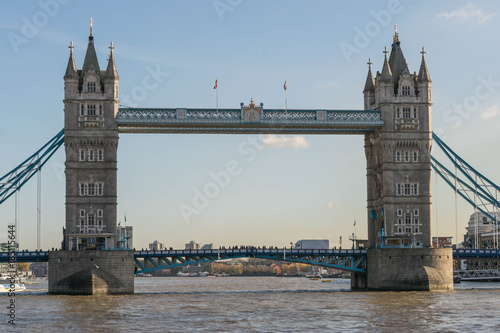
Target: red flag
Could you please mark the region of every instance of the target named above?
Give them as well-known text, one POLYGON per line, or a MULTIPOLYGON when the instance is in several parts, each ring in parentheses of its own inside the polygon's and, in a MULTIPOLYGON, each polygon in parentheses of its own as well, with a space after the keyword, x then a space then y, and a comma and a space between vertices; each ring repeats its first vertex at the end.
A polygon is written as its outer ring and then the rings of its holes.
POLYGON ((287 90, 286 80, 285 79, 284 86, 284 90, 287 90))
POLYGON ((217 81, 216 79, 215 84, 215 85, 213 89, 217 89, 218 88, 217 81))

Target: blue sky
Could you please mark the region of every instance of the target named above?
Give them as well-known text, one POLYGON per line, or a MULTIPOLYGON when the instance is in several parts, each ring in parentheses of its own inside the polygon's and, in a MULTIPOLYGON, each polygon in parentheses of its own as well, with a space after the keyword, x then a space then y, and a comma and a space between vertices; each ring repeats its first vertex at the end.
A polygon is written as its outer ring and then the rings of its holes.
MULTIPOLYGON (((427 49, 426 60, 432 81, 433 127, 452 148, 494 181, 500 183, 498 150, 500 111, 500 80, 498 32, 500 28, 500 3, 493 1, 362 1, 358 2, 225 0, 205 1, 90 1, 43 0, 1 2, 0 9, 1 81, 2 100, 0 128, 0 175, 5 174, 63 128, 63 77, 69 53, 67 46, 73 40, 77 67, 81 69, 89 35, 89 18, 93 17, 93 33, 101 68, 105 68, 110 42, 114 42, 122 105, 142 107, 215 107, 214 80, 219 81, 219 107, 234 108, 253 99, 267 108, 284 108, 283 81, 287 79, 289 108, 362 109, 368 57, 372 59, 374 71, 381 70, 384 46, 391 47, 394 23, 398 24, 399 38, 411 72, 419 70, 422 45, 427 49), (141 97, 133 94, 151 72, 159 73, 156 86, 141 97), (477 89, 488 92, 477 97, 477 89)), ((219 245, 253 244, 282 246, 303 238, 329 238, 333 247, 343 237, 344 247, 357 219, 356 232, 360 238, 367 237, 365 164, 362 136, 267 137, 253 159, 237 151, 240 145, 250 144, 251 137, 234 135, 165 135, 121 134, 119 146, 119 216, 127 215, 127 222, 134 226, 136 247, 144 247, 155 239, 178 249, 191 240, 219 245), (220 193, 187 222, 178 209, 183 204, 191 204, 195 193, 212 180, 210 174, 224 169, 234 159, 242 169, 220 193)), ((61 148, 48 163, 43 172, 42 248, 59 247, 64 223, 64 152, 61 148)), ((21 248, 34 248, 36 243, 36 181, 31 181, 21 191, 21 248)), ((441 180, 438 184, 438 224, 440 236, 455 236, 453 193, 441 180)), ((6 237, 7 225, 14 220, 14 198, 0 206, 0 241, 6 237)), ((459 201, 459 235, 463 234, 469 215, 474 211, 463 201, 459 201)))

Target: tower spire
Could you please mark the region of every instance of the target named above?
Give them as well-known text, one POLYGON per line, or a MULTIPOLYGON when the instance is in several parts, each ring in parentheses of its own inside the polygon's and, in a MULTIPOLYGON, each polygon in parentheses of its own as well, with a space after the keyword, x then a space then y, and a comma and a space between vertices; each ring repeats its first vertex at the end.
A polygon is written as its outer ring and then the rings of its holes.
POLYGON ((384 58, 384 62, 382 71, 381 76, 381 80, 387 82, 391 82, 392 80, 392 74, 391 69, 389 65, 387 55, 389 52, 387 51, 387 47, 385 47, 385 49, 383 53, 385 54, 384 58))
POLYGON ((110 51, 110 52, 107 69, 106 68, 105 78, 117 79, 119 78, 117 72, 114 59, 113 50, 115 47, 113 46, 113 42, 111 42, 111 46, 109 47, 110 51))
POLYGON ((374 79, 372 73, 371 67, 372 63, 370 57, 369 60, 367 64, 369 65, 369 68, 367 77, 364 89, 364 91, 368 91, 375 90, 374 79))
POLYGON ((393 43, 395 43, 399 42, 399 40, 397 30, 397 23, 395 23, 394 26, 394 30, 393 43))
POLYGON ((94 45, 94 39, 92 33, 92 18, 90 18, 90 29, 89 42, 84 61, 82 69, 82 75, 86 75, 84 74, 92 67, 98 74, 100 71, 99 65, 94 45))
POLYGON ((69 46, 68 47, 70 50, 70 54, 66 71, 64 77, 65 78, 74 78, 78 77, 78 75, 77 71, 73 54, 73 50, 74 46, 73 45, 73 41, 71 41, 69 46))
POLYGON ((425 55, 426 53, 424 47, 422 47, 422 51, 420 52, 422 55, 422 59, 420 68, 418 76, 418 82, 431 82, 427 67, 425 61, 425 55))

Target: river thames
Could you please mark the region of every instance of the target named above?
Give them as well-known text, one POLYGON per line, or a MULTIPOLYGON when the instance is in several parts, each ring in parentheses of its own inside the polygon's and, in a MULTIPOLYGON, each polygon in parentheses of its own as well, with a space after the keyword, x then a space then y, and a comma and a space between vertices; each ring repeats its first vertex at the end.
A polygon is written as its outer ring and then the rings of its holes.
POLYGON ((350 279, 333 279, 329 282, 314 281, 304 278, 250 277, 170 277, 135 278, 135 294, 123 296, 54 296, 47 294, 47 282, 27 285, 28 291, 16 295, 16 326, 7 325, 7 307, 9 300, 6 294, 3 298, 4 318, 0 328, 1 332, 219 332, 326 332, 349 331, 388 332, 500 332, 500 283, 495 282, 483 283, 461 282, 450 292, 350 292, 350 279))

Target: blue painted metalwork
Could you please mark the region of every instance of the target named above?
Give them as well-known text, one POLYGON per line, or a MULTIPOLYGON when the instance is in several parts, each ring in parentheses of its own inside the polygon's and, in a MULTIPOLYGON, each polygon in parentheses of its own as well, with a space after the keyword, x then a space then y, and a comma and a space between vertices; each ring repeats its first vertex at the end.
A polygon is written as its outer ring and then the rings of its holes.
POLYGON ((457 250, 453 250, 453 258, 456 259, 500 259, 500 250, 498 249, 459 249, 457 250))
POLYGON ((370 133, 384 124, 380 111, 366 110, 355 110, 351 111, 337 110, 305 110, 293 109, 289 110, 279 109, 265 110, 258 106, 254 118, 244 118, 244 106, 240 109, 178 109, 170 108, 164 109, 120 108, 117 117, 118 130, 123 133, 201 133, 288 134, 359 134, 370 133))
POLYGON ((450 187, 454 190, 471 205, 476 208, 499 225, 500 221, 492 212, 498 212, 500 207, 500 203, 498 199, 498 195, 500 191, 499 187, 480 173, 458 155, 449 147, 433 132, 433 140, 460 173, 465 176, 465 180, 459 177, 447 168, 435 158, 431 155, 431 166, 450 187))
POLYGON ((191 265, 219 260, 233 259, 250 257, 257 258, 283 261, 309 264, 362 273, 366 273, 366 250, 312 250, 278 249, 269 250, 257 249, 223 249, 221 250, 190 250, 136 251, 134 256, 137 269, 135 274, 150 272, 156 270, 180 266, 191 265))
POLYGON ((27 251, 27 252, 0 252, 0 262, 11 262, 15 257, 15 262, 48 262, 49 255, 49 251, 27 251), (12 253, 14 256, 9 255, 12 253))
POLYGON ((62 130, 36 152, 0 179, 0 205, 18 190, 32 177, 36 174, 59 148, 64 143, 64 130, 62 130))
MULTIPOLYGON (((255 249, 251 250, 193 250, 149 251, 134 251, 134 257, 137 268, 136 274, 150 272, 155 270, 219 260, 232 259, 251 257, 316 265, 364 273, 366 270, 367 259, 366 258, 367 250, 285 250, 281 249, 277 250, 264 250, 255 249)), ((453 251, 453 259, 500 259, 500 249, 459 249, 453 251)), ((49 251, 27 251, 23 252, 15 252, 16 262, 48 262, 49 258, 49 251)), ((10 252, 0 252, 0 263, 10 262, 10 252)))

